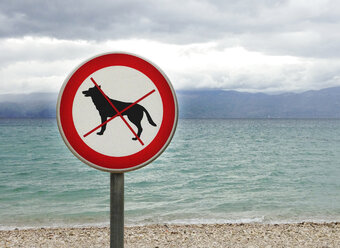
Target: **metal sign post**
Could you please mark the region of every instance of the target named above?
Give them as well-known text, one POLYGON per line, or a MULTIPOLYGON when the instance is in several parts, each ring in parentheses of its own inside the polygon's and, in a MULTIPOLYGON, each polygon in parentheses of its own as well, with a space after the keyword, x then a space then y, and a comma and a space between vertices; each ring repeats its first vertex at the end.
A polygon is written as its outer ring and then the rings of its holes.
POLYGON ((110 248, 124 248, 124 173, 110 173, 110 248))

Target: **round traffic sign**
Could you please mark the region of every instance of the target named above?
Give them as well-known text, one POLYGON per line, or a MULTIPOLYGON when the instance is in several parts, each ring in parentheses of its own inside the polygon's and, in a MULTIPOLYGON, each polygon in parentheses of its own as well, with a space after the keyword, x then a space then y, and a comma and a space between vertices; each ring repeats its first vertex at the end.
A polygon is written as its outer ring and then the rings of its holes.
POLYGON ((57 104, 57 118, 59 130, 64 141, 73 154, 88 165, 101 170, 120 173, 136 169, 146 165, 158 157, 165 149, 172 139, 176 128, 178 116, 178 107, 175 93, 169 80, 161 70, 149 61, 133 54, 119 52, 99 55, 84 62, 73 71, 66 79, 60 91, 57 104))

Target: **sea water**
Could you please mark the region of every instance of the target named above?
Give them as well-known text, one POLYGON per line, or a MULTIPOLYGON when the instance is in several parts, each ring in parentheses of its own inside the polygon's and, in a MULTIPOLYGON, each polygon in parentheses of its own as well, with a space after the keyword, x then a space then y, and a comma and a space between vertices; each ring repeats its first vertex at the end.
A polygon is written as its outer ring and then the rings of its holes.
MULTIPOLYGON (((225 120, 181 119, 173 140, 167 149, 157 160, 143 168, 125 174, 125 224, 130 225, 138 225, 158 223, 176 223, 180 224, 201 223, 236 223, 243 222, 284 223, 308 221, 321 222, 340 221, 340 120, 316 119, 307 120, 255 119, 229 119, 225 120)), ((0 229, 9 229, 17 227, 93 226, 109 224, 109 173, 96 170, 80 162, 65 146, 60 136, 55 119, 0 119, 0 229)))

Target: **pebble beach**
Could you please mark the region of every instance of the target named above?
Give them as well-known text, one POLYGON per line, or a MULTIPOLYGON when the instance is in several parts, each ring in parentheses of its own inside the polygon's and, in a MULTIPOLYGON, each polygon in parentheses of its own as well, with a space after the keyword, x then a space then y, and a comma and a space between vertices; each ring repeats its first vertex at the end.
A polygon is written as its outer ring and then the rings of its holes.
MULTIPOLYGON (((245 224, 212 224, 190 225, 157 225, 125 227, 125 247, 153 248, 170 247, 201 247, 212 248, 231 247, 235 248, 240 247, 273 247, 277 248, 282 247, 316 247, 321 248, 340 247, 340 223, 336 222, 334 223, 309 223, 287 224, 259 224, 255 223, 245 224)), ((0 246, 5 248, 16 247, 109 247, 109 227, 85 227, 83 228, 56 228, 20 229, 0 231, 0 246)))

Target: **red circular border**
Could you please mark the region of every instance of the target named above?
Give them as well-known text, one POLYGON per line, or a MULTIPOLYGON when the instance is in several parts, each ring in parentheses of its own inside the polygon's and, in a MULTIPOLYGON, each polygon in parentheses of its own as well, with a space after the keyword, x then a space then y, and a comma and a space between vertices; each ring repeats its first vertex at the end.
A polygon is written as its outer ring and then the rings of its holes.
POLYGON ((59 128, 62 129, 64 141, 70 145, 79 156, 85 160, 90 166, 99 166, 99 169, 110 171, 120 170, 125 171, 132 170, 136 167, 143 166, 150 162, 161 153, 168 143, 169 138, 172 138, 173 130, 177 123, 177 104, 176 97, 168 81, 158 69, 150 63, 145 60, 134 55, 122 53, 112 53, 98 56, 84 63, 69 76, 68 80, 64 83, 64 87, 60 94, 58 101, 59 110, 58 114, 59 122, 59 128), (72 110, 74 98, 79 87, 87 77, 96 71, 109 66, 126 66, 137 70, 144 74, 153 82, 161 96, 163 107, 163 119, 158 132, 156 136, 150 144, 140 151, 132 155, 121 157, 114 157, 105 155, 97 152, 88 146, 81 138, 76 130, 73 120, 72 110))

